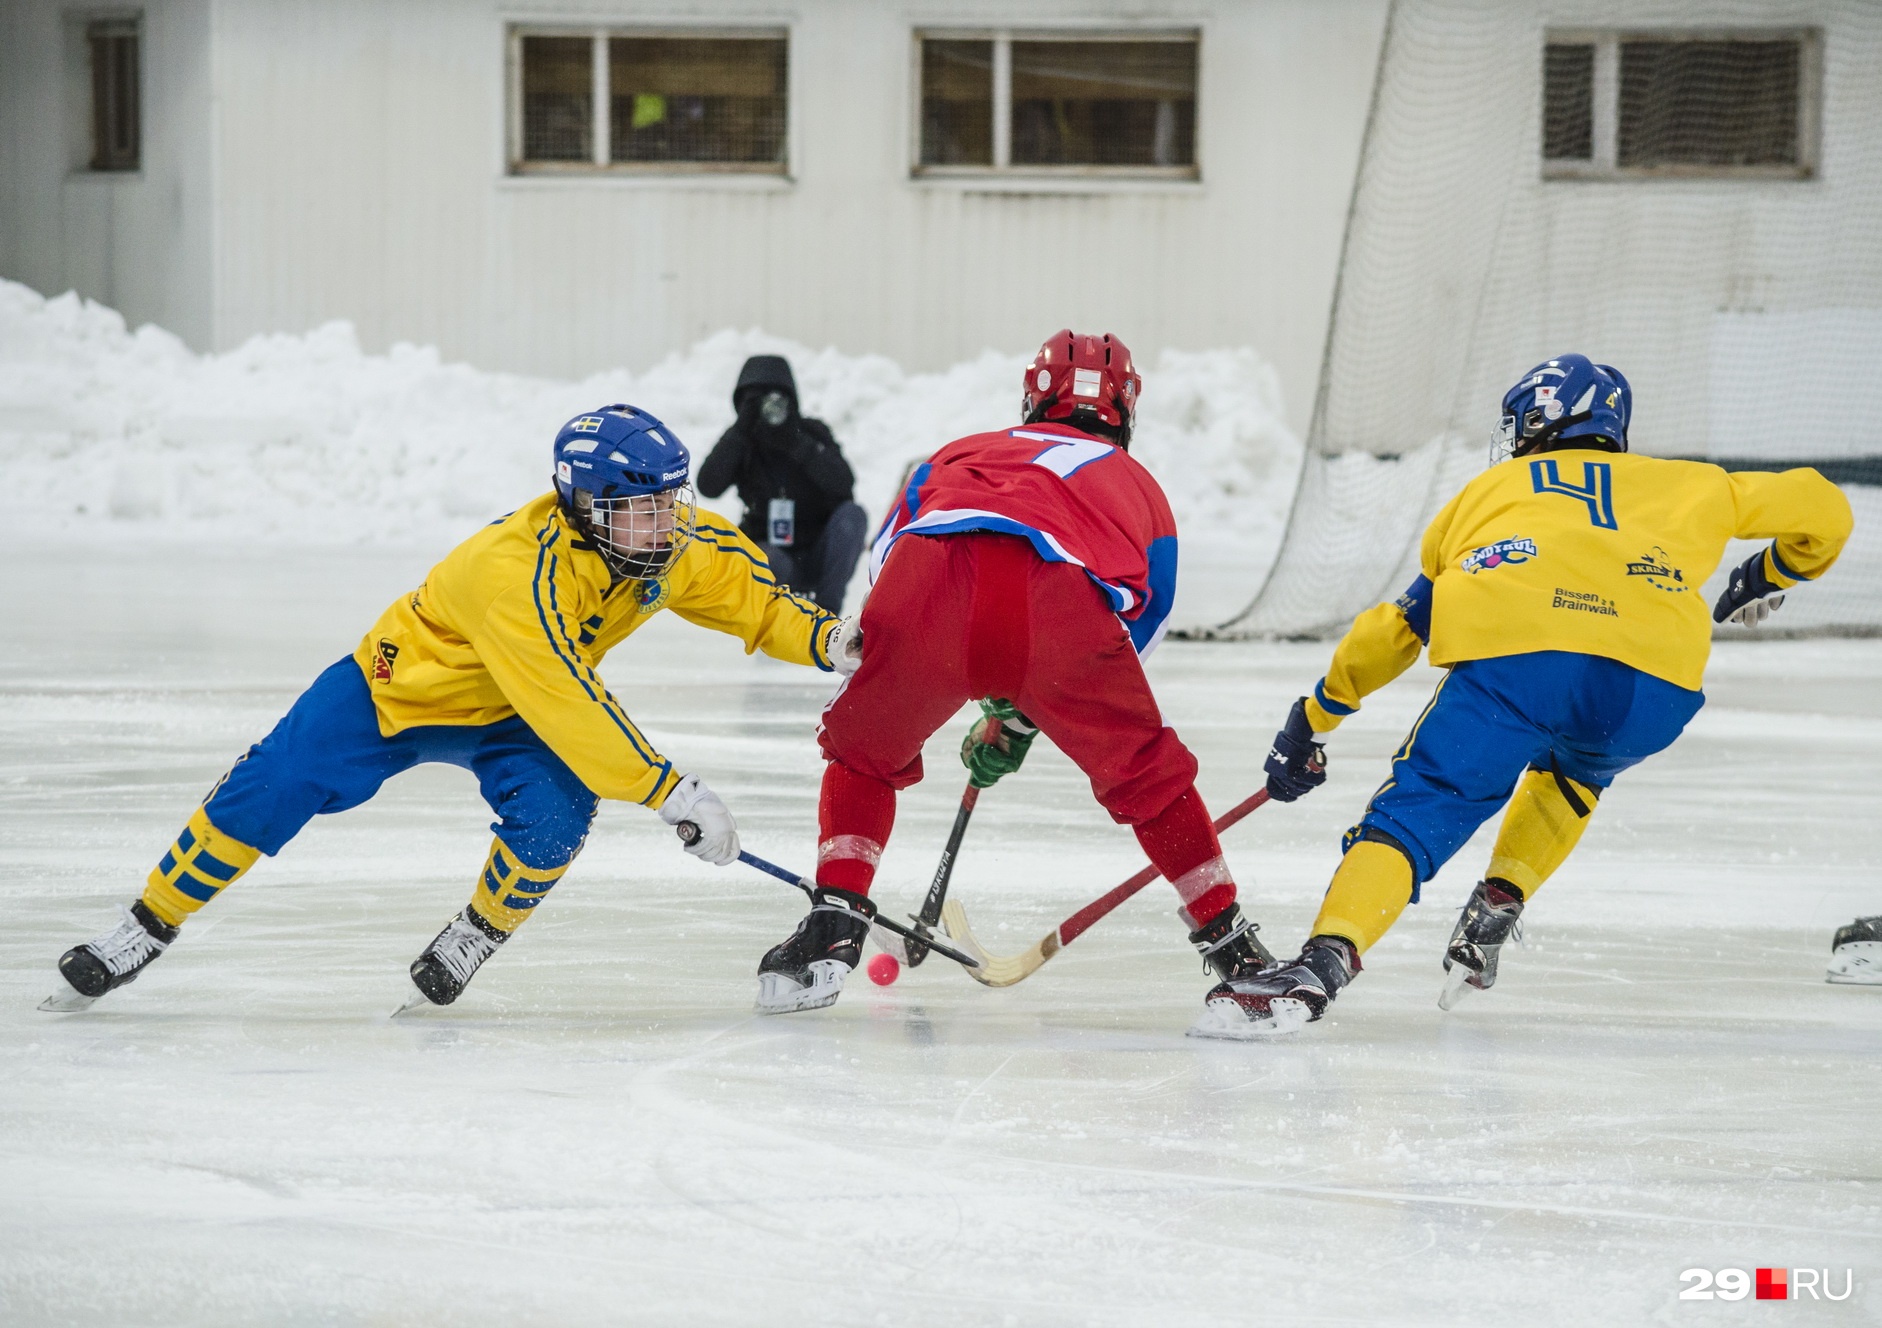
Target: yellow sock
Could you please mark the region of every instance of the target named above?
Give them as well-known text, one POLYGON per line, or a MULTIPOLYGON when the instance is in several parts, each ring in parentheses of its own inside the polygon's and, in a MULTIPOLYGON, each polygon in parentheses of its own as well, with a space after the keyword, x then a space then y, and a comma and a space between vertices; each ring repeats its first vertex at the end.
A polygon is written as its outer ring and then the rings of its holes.
POLYGON ((1521 781, 1505 812, 1486 875, 1508 881, 1521 891, 1526 901, 1557 870, 1578 842, 1591 818, 1600 790, 1569 781, 1591 812, 1587 817, 1579 816, 1565 800, 1552 772, 1531 770, 1521 781))
POLYGON ((505 933, 515 932, 568 869, 568 864, 548 869, 529 868, 498 838, 494 838, 477 890, 472 894, 471 907, 481 918, 505 933))
POLYGON ((255 864, 262 852, 223 833, 210 822, 204 809, 199 807, 190 817, 183 831, 149 876, 142 900, 146 907, 166 925, 177 926, 255 864))
POLYGON ((1375 841, 1360 841, 1347 852, 1333 878, 1310 934, 1339 936, 1354 945, 1362 954, 1386 933, 1410 901, 1413 880, 1411 864, 1399 850, 1375 841))

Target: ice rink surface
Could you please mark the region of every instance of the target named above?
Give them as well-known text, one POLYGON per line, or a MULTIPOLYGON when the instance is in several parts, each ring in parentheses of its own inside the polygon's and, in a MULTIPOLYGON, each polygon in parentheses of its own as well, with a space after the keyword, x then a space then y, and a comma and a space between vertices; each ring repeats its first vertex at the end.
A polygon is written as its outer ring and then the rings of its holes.
MULTIPOLYGON (((1442 944, 1488 850, 1487 832, 1426 890, 1325 1021, 1286 1042, 1239 1046, 1184 1038, 1208 982, 1156 884, 1019 987, 985 991, 938 959, 885 990, 857 978, 835 1009, 768 1020, 750 1014, 756 960, 801 914, 801 896, 748 870, 696 864, 644 810, 607 806, 577 867, 455 1007, 390 1021, 410 959, 467 898, 490 821, 466 772, 426 767, 358 811, 322 820, 214 903, 140 981, 77 1017, 37 1013, 61 950, 106 928, 213 780, 439 551, 271 555, 0 550, 0 1322, 164 1324, 1682 1324, 1882 1321, 1882 991, 1822 983, 1831 930, 1882 905, 1882 641, 1732 644, 1715 653, 1707 706, 1675 749, 1632 773, 1605 799, 1579 853, 1538 898, 1497 989, 1447 1016, 1436 1009, 1442 944), (1685 1268, 1854 1269, 1856 1292, 1844 1303, 1680 1302, 1685 1268)), ((633 638, 604 667, 617 695, 670 756, 724 793, 755 852, 807 869, 814 853, 815 717, 830 684, 671 619, 633 638)), ((1065 761, 1042 744, 1023 773, 984 796, 955 881, 986 942, 1015 951, 1142 861, 1065 761)), ((1246 902, 1276 949, 1298 945, 1352 822, 1437 675, 1420 667, 1336 735, 1329 785, 1299 805, 1266 807, 1226 837, 1246 902)), ((1325 662, 1325 645, 1171 645, 1151 665, 1167 714, 1203 760, 1202 790, 1218 813, 1258 786, 1266 739, 1325 662)), ((911 910, 927 882, 962 784, 953 727, 930 746, 930 779, 905 796, 877 898, 911 910)))

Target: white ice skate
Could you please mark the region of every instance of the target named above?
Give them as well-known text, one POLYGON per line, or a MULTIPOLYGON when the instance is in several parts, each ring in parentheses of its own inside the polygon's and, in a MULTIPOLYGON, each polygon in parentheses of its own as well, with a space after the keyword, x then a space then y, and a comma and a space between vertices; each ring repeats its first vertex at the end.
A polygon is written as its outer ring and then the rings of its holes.
POLYGON ((837 960, 814 961, 798 974, 770 971, 759 973, 759 989, 755 1007, 759 1013, 779 1014, 820 1008, 834 1004, 840 995, 851 967, 837 960))
POLYGON ((1845 985, 1882 985, 1882 915, 1858 919, 1837 931, 1833 943, 1833 954, 1826 973, 1826 982, 1845 985))

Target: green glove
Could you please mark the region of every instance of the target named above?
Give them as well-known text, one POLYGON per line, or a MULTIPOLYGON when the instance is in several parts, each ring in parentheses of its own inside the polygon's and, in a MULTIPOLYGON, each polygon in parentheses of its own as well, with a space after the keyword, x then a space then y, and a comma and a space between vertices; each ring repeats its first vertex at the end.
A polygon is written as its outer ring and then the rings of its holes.
POLYGON ((1002 699, 986 699, 979 702, 984 717, 971 726, 962 743, 961 754, 963 763, 970 773, 970 783, 977 788, 989 788, 1002 777, 1019 769, 1038 731, 1010 702, 1002 699))

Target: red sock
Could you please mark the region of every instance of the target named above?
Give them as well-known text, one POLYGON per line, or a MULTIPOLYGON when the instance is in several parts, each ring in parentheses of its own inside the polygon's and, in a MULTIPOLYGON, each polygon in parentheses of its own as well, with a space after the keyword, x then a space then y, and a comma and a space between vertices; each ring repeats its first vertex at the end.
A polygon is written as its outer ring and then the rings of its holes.
POLYGON ((837 760, 827 762, 822 782, 819 811, 820 837, 816 878, 818 884, 866 895, 872 885, 876 868, 894 821, 896 794, 891 785, 857 772, 837 760))
POLYGON ((1213 920, 1236 901, 1236 889, 1206 807, 1193 785, 1155 818, 1133 827, 1140 843, 1153 863, 1175 887, 1182 901, 1181 913, 1193 931, 1213 920))

